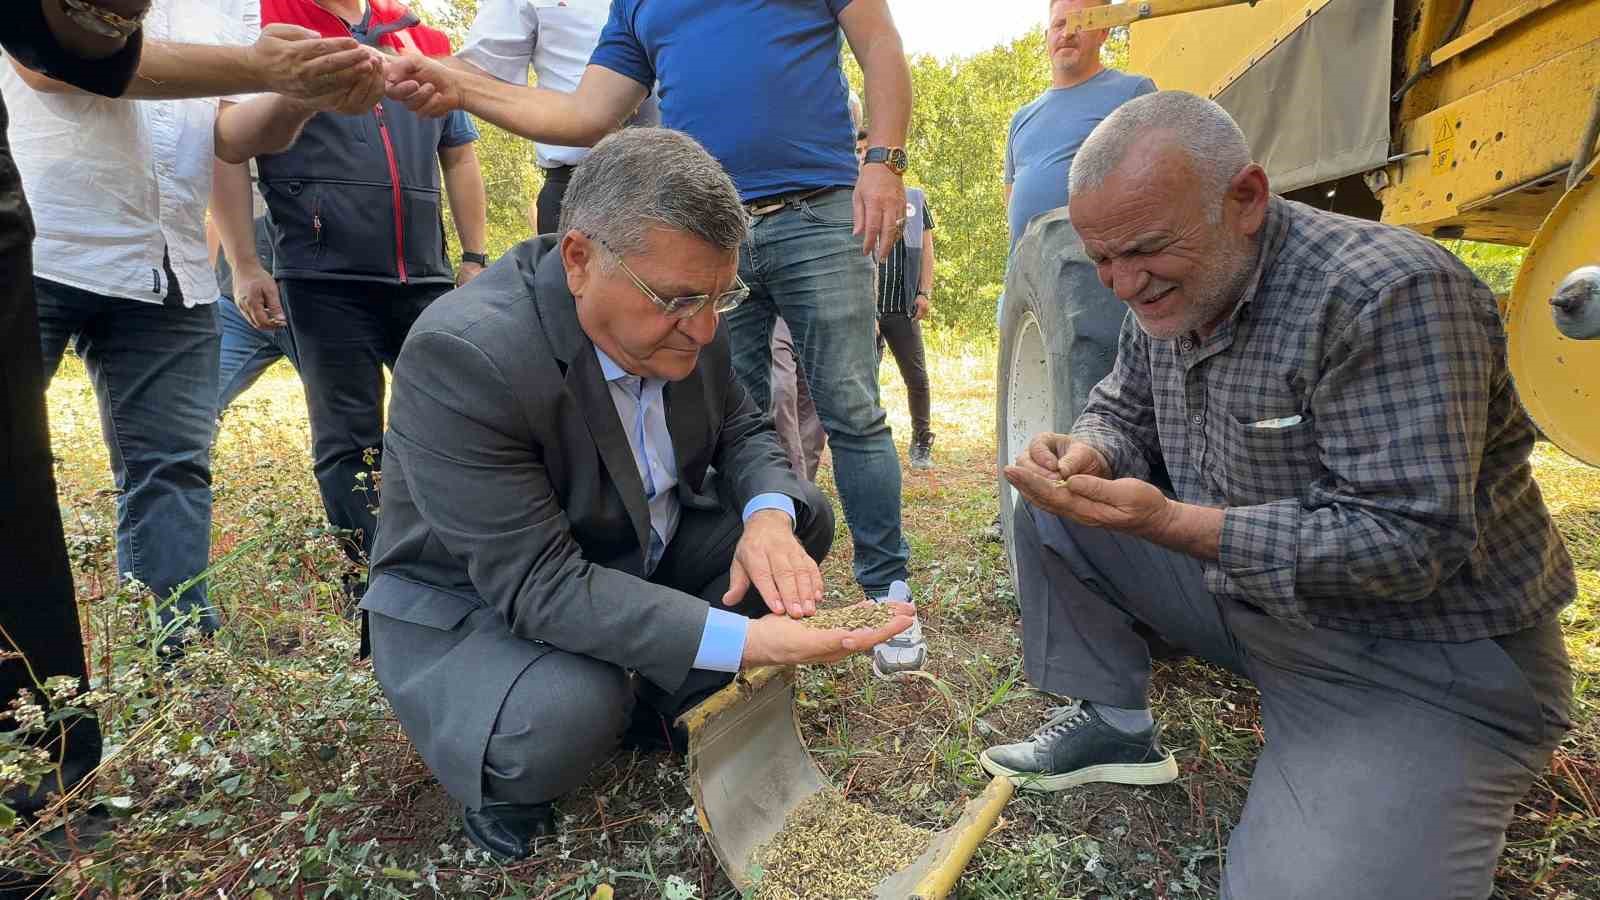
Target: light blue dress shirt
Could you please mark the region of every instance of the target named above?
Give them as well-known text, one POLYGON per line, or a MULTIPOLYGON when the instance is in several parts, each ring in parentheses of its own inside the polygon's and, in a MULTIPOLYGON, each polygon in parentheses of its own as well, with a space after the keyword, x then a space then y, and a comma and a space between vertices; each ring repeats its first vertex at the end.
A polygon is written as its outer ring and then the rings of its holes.
MULTIPOLYGON (((632 376, 596 345, 595 352, 620 421, 626 431, 646 497, 650 520, 650 541, 645 560, 646 575, 654 571, 676 531, 681 518, 681 508, 674 489, 678 481, 675 454, 667 427, 664 397, 665 379, 632 376)), ((750 621, 743 615, 723 609, 710 608, 693 668, 731 672, 738 671, 750 621)), ((781 493, 764 493, 751 498, 741 513, 746 522, 756 512, 766 509, 783 509, 794 523, 797 514, 793 499, 781 493)))

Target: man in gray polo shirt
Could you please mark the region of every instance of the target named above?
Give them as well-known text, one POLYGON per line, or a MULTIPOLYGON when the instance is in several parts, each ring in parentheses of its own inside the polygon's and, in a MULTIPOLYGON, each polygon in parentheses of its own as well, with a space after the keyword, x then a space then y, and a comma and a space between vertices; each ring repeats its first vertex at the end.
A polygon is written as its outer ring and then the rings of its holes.
MULTIPOLYGON (((539 86, 561 91, 575 90, 609 16, 610 0, 564 0, 560 4, 544 0, 483 0, 463 47, 456 54, 453 62, 511 84, 527 85, 530 64, 539 86)), ((574 167, 588 154, 588 148, 535 143, 537 160, 544 177, 536 202, 538 230, 542 233, 556 232, 560 218, 561 202, 574 167)), ((656 99, 653 94, 641 103, 628 125, 655 125, 660 122, 656 99)))

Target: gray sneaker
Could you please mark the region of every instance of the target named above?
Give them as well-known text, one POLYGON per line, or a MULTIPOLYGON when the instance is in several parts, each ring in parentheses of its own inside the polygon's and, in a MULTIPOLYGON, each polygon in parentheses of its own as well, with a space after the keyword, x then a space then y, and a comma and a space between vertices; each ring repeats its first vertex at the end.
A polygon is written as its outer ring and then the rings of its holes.
POLYGON ((933 468, 933 463, 931 457, 931 449, 934 437, 931 433, 919 439, 914 439, 909 449, 909 464, 912 469, 921 470, 928 470, 933 468))
MULTIPOLYGON (((873 648, 872 667, 874 673, 879 679, 892 680, 898 673, 922 669, 927 657, 927 646, 921 630, 919 617, 914 617, 912 625, 904 631, 873 648)), ((873 598, 877 602, 895 601, 911 603, 911 594, 908 583, 902 581, 894 581, 885 597, 873 598)))
POLYGON ((1106 723, 1089 703, 1076 702, 1052 709, 1045 723, 1026 741, 992 747, 980 753, 980 763, 989 774, 1009 777, 1018 788, 1052 792, 1096 781, 1135 785, 1168 784, 1180 775, 1174 757, 1160 745, 1158 726, 1138 734, 1127 734, 1106 723))

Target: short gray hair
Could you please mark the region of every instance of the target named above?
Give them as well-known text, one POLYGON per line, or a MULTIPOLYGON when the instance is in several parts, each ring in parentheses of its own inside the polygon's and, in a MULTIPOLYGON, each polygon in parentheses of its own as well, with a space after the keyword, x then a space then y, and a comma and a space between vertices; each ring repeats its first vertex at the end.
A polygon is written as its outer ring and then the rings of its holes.
MULTIPOLYGON (((682 132, 662 128, 630 127, 602 139, 576 167, 563 199, 559 233, 573 230, 604 241, 613 253, 625 255, 643 250, 648 231, 656 226, 689 233, 722 250, 737 250, 747 235, 749 219, 737 190, 724 169, 697 141, 682 132)), ((603 257, 602 267, 611 268, 614 262, 603 257)))
POLYGON ((1221 200, 1234 176, 1253 160, 1244 134, 1226 110, 1211 100, 1183 91, 1168 90, 1144 95, 1124 103, 1094 129, 1074 157, 1069 176, 1070 196, 1099 189, 1137 143, 1158 131, 1183 150, 1211 199, 1207 211, 1220 216, 1221 200))

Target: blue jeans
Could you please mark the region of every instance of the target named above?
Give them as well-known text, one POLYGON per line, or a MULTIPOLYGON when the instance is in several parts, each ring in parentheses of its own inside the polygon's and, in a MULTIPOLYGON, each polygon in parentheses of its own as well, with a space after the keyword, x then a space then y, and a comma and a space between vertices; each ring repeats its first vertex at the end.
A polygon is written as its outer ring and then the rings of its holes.
POLYGON ((235 399, 257 381, 264 371, 280 358, 286 358, 298 369, 298 364, 291 330, 286 326, 268 331, 258 330, 248 322, 232 300, 224 295, 216 305, 221 329, 221 344, 218 381, 219 387, 218 413, 225 412, 235 399))
POLYGON ((833 452, 835 480, 853 542, 855 579, 870 596, 885 595, 892 581, 906 579, 909 551, 901 532, 901 468, 879 395, 874 334, 877 267, 862 251, 862 240, 852 235, 852 194, 843 188, 791 205, 756 220, 741 251, 740 275, 753 289, 748 300, 726 316, 735 373, 756 402, 771 414, 771 340, 775 318, 781 316, 790 327, 796 353, 833 452))
MULTIPOLYGON (((214 304, 185 308, 105 296, 35 278, 45 374, 53 378, 69 339, 88 370, 97 398, 116 489, 118 572, 132 574, 164 600, 208 568, 212 501, 209 449, 215 428, 219 334, 214 304)), ((199 609, 199 627, 209 634, 221 623, 215 607, 210 607, 203 579, 187 587, 162 613, 163 620, 199 609)))

